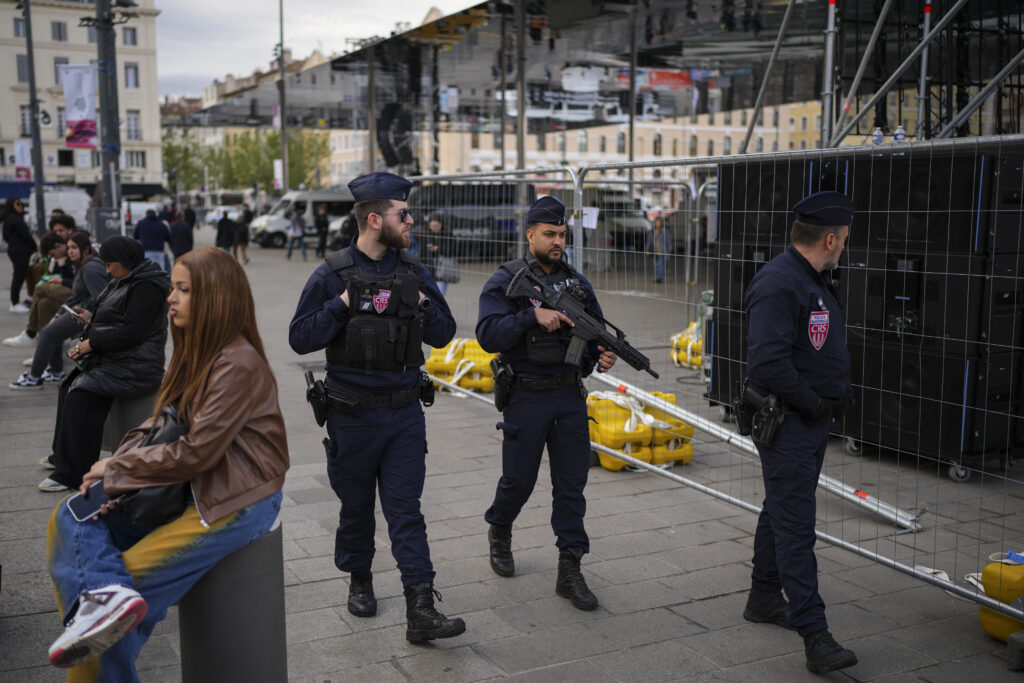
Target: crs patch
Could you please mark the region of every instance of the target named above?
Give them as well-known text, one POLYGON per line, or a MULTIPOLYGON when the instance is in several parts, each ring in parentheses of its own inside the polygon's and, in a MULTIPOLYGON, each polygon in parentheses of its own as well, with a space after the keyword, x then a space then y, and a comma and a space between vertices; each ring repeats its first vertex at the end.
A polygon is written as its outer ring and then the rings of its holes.
POLYGON ((821 349, 828 335, 829 323, 829 311, 823 311, 821 312, 811 312, 808 324, 808 333, 810 341, 816 350, 821 349))
MULTIPOLYGON (((532 298, 528 299, 535 308, 540 308, 542 305, 542 301, 532 298)), ((541 291, 541 287, 534 284, 533 289, 539 292, 541 291)))
POLYGON ((380 290, 377 294, 373 296, 373 305, 375 310, 379 315, 387 309, 391 294, 391 290, 380 290))

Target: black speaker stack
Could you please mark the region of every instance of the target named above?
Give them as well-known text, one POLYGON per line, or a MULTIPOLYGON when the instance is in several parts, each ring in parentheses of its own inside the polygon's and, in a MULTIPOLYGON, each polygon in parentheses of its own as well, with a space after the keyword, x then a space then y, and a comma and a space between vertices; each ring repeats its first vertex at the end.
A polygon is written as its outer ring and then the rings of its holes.
POLYGON ((712 357, 709 400, 727 405, 745 372, 746 329, 742 308, 743 293, 759 266, 785 249, 792 217, 789 208, 807 193, 825 189, 841 190, 854 201, 856 211, 846 252, 836 273, 847 323, 847 342, 851 355, 851 373, 857 401, 834 431, 853 440, 969 467, 1001 467, 1024 452, 1024 148, 977 145, 945 151, 915 146, 902 153, 866 154, 860 150, 827 158, 739 164, 721 169, 719 180, 719 235, 714 320, 708 334, 712 357))

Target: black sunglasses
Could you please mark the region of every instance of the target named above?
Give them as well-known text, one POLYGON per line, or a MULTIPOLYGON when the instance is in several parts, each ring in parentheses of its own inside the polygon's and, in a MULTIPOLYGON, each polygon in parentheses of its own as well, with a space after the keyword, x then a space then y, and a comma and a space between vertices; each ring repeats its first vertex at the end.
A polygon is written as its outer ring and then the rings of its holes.
POLYGON ((403 208, 395 212, 389 213, 377 213, 381 216, 394 215, 398 215, 401 222, 405 222, 407 218, 412 218, 413 216, 412 212, 407 208, 403 208))

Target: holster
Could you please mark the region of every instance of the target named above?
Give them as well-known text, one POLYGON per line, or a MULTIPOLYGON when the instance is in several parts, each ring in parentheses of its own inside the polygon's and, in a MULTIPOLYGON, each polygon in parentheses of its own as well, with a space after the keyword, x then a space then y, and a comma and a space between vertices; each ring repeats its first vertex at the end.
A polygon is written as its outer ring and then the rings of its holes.
POLYGON ((497 358, 491 359, 490 366, 495 380, 494 389, 494 400, 495 406, 499 412, 503 412, 508 405, 512 393, 514 389, 514 372, 508 363, 497 358))
POLYGON ((762 396, 746 385, 743 390, 743 402, 747 404, 754 409, 750 419, 750 436, 756 444, 770 446, 778 427, 784 421, 784 412, 782 404, 774 394, 769 394, 762 396))
POLYGON ((323 427, 327 418, 327 391, 323 381, 313 379, 313 375, 311 371, 305 371, 305 377, 307 385, 306 399, 311 405, 316 423, 319 427, 323 427))
POLYGON ((433 405, 435 397, 435 387, 427 372, 420 371, 419 397, 421 402, 424 407, 429 407, 433 405))

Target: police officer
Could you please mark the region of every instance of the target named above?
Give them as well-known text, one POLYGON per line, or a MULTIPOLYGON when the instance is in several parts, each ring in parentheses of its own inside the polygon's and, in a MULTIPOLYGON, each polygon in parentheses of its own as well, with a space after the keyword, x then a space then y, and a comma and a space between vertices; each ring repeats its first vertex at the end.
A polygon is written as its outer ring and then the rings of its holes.
POLYGON ((396 563, 401 573, 407 605, 407 639, 413 642, 456 636, 465 631, 463 619, 448 619, 434 608, 433 571, 420 502, 425 476, 426 428, 420 398, 430 405, 433 387, 419 368, 423 362, 422 342, 441 348, 453 338, 456 326, 450 310, 428 271, 406 251, 413 219, 406 203, 411 182, 394 174, 377 172, 354 179, 349 185, 356 202, 353 209, 359 226, 359 242, 333 254, 314 271, 304 288, 289 329, 289 344, 301 355, 327 348, 327 465, 330 482, 341 503, 335 548, 335 566, 351 574, 348 609, 354 616, 375 616, 377 609, 370 568, 374 554, 375 500, 378 489, 396 563))
POLYGON ((551 520, 559 551, 556 594, 569 599, 579 610, 594 610, 599 602, 587 585, 579 569, 582 556, 589 551, 589 540, 583 525, 586 503, 583 492, 590 467, 589 431, 582 380, 594 367, 605 372, 614 365, 617 355, 593 344, 588 350, 581 367, 565 363, 571 320, 560 312, 543 307, 537 299, 510 299, 504 294, 514 275, 524 267, 557 289, 568 287, 593 313, 602 314, 590 283, 563 259, 566 241, 565 206, 555 197, 542 197, 528 209, 526 237, 530 246, 524 257, 504 264, 486 283, 480 296, 476 337, 484 350, 501 353, 498 361, 512 368, 512 392, 498 427, 503 431, 502 472, 492 504, 484 515, 489 526, 490 566, 500 576, 512 576, 515 570, 511 547, 511 526, 530 495, 536 482, 543 449, 547 443, 553 487, 553 508, 551 520))
POLYGON ((775 395, 782 405, 782 419, 770 444, 758 444, 766 493, 754 540, 752 587, 743 615, 748 621, 772 623, 797 631, 804 638, 807 669, 817 674, 856 665, 855 653, 838 645, 827 629, 824 604, 818 592, 815 546, 815 493, 834 411, 841 410, 850 385, 850 362, 845 340, 845 322, 829 271, 836 268, 849 234, 853 210, 852 202, 838 192, 826 191, 810 195, 792 207, 796 215, 786 251, 764 266, 754 277, 745 294, 744 306, 748 320, 747 386, 760 396, 775 395))

